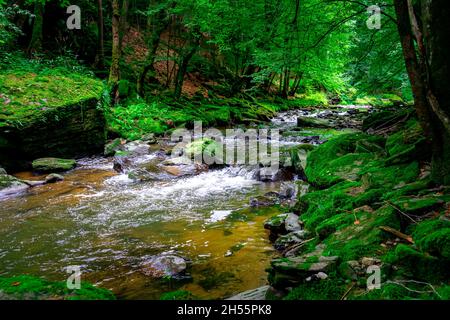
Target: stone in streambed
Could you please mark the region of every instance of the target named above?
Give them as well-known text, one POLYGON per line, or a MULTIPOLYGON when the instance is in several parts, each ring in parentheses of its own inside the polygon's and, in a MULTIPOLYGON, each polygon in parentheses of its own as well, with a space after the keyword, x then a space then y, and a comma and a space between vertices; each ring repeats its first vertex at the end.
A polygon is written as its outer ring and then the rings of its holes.
POLYGON ((54 183, 65 180, 63 176, 58 174, 53 173, 48 175, 47 175, 45 179, 45 183, 54 183))
POLYGON ((279 234, 283 234, 286 233, 285 224, 285 220, 288 214, 284 213, 283 213, 270 218, 270 219, 266 220, 264 224, 264 228, 270 230, 271 234, 272 235, 273 234, 276 238, 279 234))
POLYGON ((30 186, 26 183, 25 182, 14 177, 10 175, 4 174, 0 174, 0 198, 7 196, 18 194, 19 194, 27 190, 30 186))
POLYGON ((115 156, 113 162, 113 170, 119 173, 123 173, 130 169, 130 168, 132 164, 129 158, 121 156, 115 156))
POLYGON ((107 157, 115 155, 116 152, 119 151, 123 151, 124 149, 123 144, 123 140, 119 138, 115 139, 109 143, 106 144, 104 148, 104 156, 108 156, 107 157))
POLYGON ((302 228, 299 220, 299 216, 293 213, 288 213, 288 214, 285 220, 285 228, 287 232, 291 232, 300 231, 302 228))
POLYGON ((184 258, 171 253, 164 253, 159 255, 151 257, 142 263, 141 264, 141 271, 146 275, 154 278, 158 278, 171 277, 175 279, 185 279, 191 277, 186 273, 190 265, 190 261, 184 258))
POLYGON ((32 164, 33 170, 37 172, 58 172, 67 171, 72 169, 76 167, 76 161, 71 159, 49 158, 39 158, 41 159, 34 160, 32 164))
POLYGON ((128 173, 128 178, 136 182, 140 182, 151 181, 160 180, 157 174, 148 171, 142 168, 138 168, 138 169, 133 170, 128 173))
POLYGON ((142 141, 148 144, 156 144, 157 142, 157 140, 154 134, 153 133, 149 133, 147 134, 146 134, 141 137, 141 141, 142 141))

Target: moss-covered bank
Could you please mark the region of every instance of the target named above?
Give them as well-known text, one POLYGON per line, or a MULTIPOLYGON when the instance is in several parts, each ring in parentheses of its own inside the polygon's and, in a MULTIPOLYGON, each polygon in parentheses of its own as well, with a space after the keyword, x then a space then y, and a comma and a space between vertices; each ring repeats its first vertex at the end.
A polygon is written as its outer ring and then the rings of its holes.
POLYGON ((450 187, 433 185, 429 171, 430 153, 425 144, 420 127, 415 119, 405 119, 397 124, 395 131, 384 131, 384 135, 371 135, 363 133, 343 135, 335 138, 313 150, 308 157, 306 172, 309 181, 315 189, 299 198, 294 210, 312 236, 293 250, 284 251, 284 257, 273 261, 269 270, 269 280, 272 286, 285 291, 288 299, 449 299, 450 259, 450 187), (367 289, 367 270, 372 265, 381 269, 381 288, 373 290, 367 289))
POLYGON ((0 75, 0 130, 0 162, 8 171, 14 171, 25 167, 28 161, 38 158, 50 156, 54 157, 71 158, 90 154, 102 151, 105 139, 105 122, 103 113, 98 106, 102 90, 102 83, 97 80, 77 74, 56 75, 44 73, 19 72, 0 75))
POLYGON ((80 289, 68 289, 66 282, 54 282, 27 275, 20 275, 22 276, 8 277, 0 277, 0 300, 85 300, 114 300, 115 296, 108 290, 95 287, 93 285, 83 282, 82 281, 80 289))

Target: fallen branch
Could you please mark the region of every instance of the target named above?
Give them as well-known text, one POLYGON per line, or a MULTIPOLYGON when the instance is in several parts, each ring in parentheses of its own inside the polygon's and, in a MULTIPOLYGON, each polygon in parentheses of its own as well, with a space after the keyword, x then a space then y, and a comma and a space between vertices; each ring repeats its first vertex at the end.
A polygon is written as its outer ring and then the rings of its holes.
POLYGON ((411 236, 409 236, 397 230, 387 226, 380 226, 379 229, 392 234, 399 238, 403 239, 412 244, 414 244, 414 242, 411 236))
POLYGON ((384 202, 396 210, 401 214, 403 215, 412 221, 413 223, 417 223, 418 222, 411 217, 411 216, 405 213, 396 206, 390 202, 388 201, 384 202))
POLYGON ((355 286, 355 283, 353 283, 351 287, 347 290, 341 298, 340 300, 344 300, 355 286))
POLYGON ((391 280, 387 281, 386 280, 385 284, 393 284, 398 285, 411 292, 422 294, 423 293, 435 293, 441 300, 442 298, 440 295, 433 286, 429 283, 412 280, 407 280, 389 281, 391 280), (427 291, 415 290, 410 288, 403 284, 404 283, 412 283, 424 285, 428 286, 432 289, 427 291))

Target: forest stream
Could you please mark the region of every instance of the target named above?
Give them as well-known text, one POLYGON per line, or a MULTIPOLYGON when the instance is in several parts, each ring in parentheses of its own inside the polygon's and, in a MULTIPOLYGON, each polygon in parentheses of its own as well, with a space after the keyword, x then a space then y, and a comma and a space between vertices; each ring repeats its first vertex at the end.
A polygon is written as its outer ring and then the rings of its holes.
MULTIPOLYGON (((21 196, 1 200, 0 235, 0 266, 3 275, 30 274, 61 282, 67 278, 66 266, 81 265, 82 279, 111 290, 120 299, 159 299, 162 293, 179 289, 188 290, 200 298, 221 299, 267 284, 266 268, 277 253, 269 240, 268 233, 263 227, 264 221, 278 213, 279 207, 275 205, 254 209, 250 208, 252 200, 272 192, 279 192, 282 185, 290 182, 263 182, 256 180, 253 169, 242 167, 225 167, 175 179, 136 182, 130 179, 127 173, 117 173, 113 168, 114 158, 99 156, 77 160, 77 169, 67 172, 62 182, 34 187, 21 196), (156 279, 145 272, 145 264, 161 254, 182 257, 182 264, 187 261, 191 267, 182 279, 167 277, 156 279), (235 211, 246 209, 255 212, 242 219, 235 211)), ((289 131, 297 125, 297 116, 333 118, 352 122, 350 109, 321 110, 297 110, 280 113, 265 126, 279 128, 283 134, 279 145, 319 144, 336 134, 355 130, 347 128, 333 129, 307 129, 299 131, 289 131)), ((149 152, 133 159, 134 163, 144 166, 158 161, 159 144, 149 148, 149 152)), ((29 180, 42 180, 43 176, 24 171, 16 177, 29 180)))

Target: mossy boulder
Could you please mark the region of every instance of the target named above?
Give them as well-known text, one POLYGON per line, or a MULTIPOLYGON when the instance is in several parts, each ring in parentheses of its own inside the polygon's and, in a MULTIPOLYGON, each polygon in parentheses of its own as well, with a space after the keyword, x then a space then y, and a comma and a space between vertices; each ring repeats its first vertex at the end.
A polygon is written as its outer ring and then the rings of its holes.
POLYGON ((198 300, 198 299, 192 292, 184 290, 175 290, 177 291, 173 291, 165 293, 161 295, 160 300, 167 300, 165 301, 172 300, 198 300))
POLYGON ((27 190, 30 186, 26 183, 18 179, 13 176, 5 174, 0 174, 0 198, 11 195, 18 194, 22 192, 27 190))
MULTIPOLYGON (((206 138, 202 138, 204 139, 199 139, 192 142, 186 145, 184 149, 184 155, 190 158, 207 160, 212 161, 216 155, 219 156, 221 148, 224 147, 219 143, 212 139, 206 138), (211 159, 205 159, 209 157, 211 159)), ((219 163, 223 163, 224 159, 224 155, 222 159, 217 159, 219 163)))
POLYGON ((435 256, 450 260, 450 221, 443 217, 433 219, 424 221, 420 223, 414 228, 413 237, 417 245, 422 251, 427 252, 435 256))
POLYGON ((27 163, 34 159, 49 156, 55 157, 70 158, 80 157, 101 152, 105 141, 105 119, 102 111, 98 106, 103 88, 101 81, 77 74, 68 74, 63 76, 43 73, 41 74, 30 73, 20 74, 9 73, 0 75, 0 91, 4 94, 0 101, 0 163, 9 171, 16 171, 28 168, 27 163), (11 101, 7 104, 2 103, 2 98, 11 101))
POLYGON ((417 160, 423 160, 429 157, 431 153, 430 147, 417 120, 412 119, 399 131, 389 136, 386 142, 386 147, 389 157, 386 161, 389 164, 398 164, 408 162, 412 159, 417 160))
POLYGON ((32 164, 33 170, 37 172, 47 173, 54 172, 61 172, 70 170, 76 168, 76 161, 71 159, 49 158, 41 158, 33 161, 32 164))
POLYGON ((309 182, 316 187, 323 188, 329 187, 339 182, 349 180, 353 181, 358 180, 358 175, 365 165, 378 156, 374 153, 368 152, 356 153, 357 142, 362 140, 375 141, 379 139, 363 134, 345 134, 330 140, 317 148, 310 153, 307 160, 308 162, 305 171, 309 182))
POLYGON ((124 151, 124 148, 122 143, 122 139, 118 138, 117 138, 108 143, 104 146, 104 156, 110 157, 108 156, 113 156, 119 151, 124 151))
POLYGON ((387 254, 384 259, 387 262, 397 266, 397 275, 403 277, 424 281, 437 282, 448 279, 450 275, 450 264, 448 259, 441 259, 419 251, 405 244, 398 244, 395 249, 387 254))
POLYGON ((402 109, 398 111, 387 110, 374 112, 366 117, 363 121, 362 129, 365 131, 371 130, 374 131, 378 130, 392 126, 400 121, 405 121, 409 119, 413 113, 413 110, 407 109, 402 109))
POLYGON ((268 278, 270 283, 273 287, 282 289, 288 287, 297 286, 302 283, 305 283, 308 277, 321 272, 327 273, 335 270, 340 257, 332 256, 297 256, 295 257, 281 258, 272 260, 270 268, 268 269, 269 273, 269 277, 268 278))
POLYGON ((57 282, 49 281, 39 278, 27 275, 20 275, 22 276, 6 277, 0 277, 0 300, 56 300, 115 300, 115 296, 108 290, 95 287, 92 285, 82 281, 80 289, 68 289, 65 281, 57 282))

